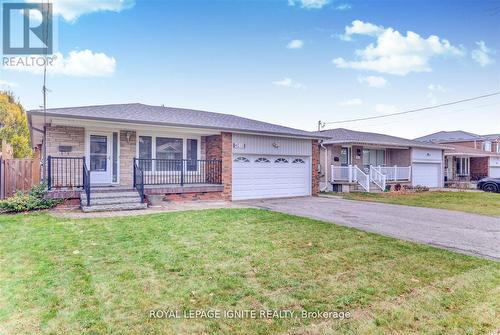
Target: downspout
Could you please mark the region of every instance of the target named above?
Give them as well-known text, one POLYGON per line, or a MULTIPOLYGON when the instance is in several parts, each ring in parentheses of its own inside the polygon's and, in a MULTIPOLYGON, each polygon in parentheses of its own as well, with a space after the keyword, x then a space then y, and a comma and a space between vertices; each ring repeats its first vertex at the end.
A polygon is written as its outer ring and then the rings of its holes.
POLYGON ((328 153, 327 148, 323 145, 323 141, 322 139, 319 143, 321 147, 325 150, 325 185, 321 190, 320 188, 320 192, 323 192, 327 190, 328 186, 328 165, 327 167, 328 161, 328 153))

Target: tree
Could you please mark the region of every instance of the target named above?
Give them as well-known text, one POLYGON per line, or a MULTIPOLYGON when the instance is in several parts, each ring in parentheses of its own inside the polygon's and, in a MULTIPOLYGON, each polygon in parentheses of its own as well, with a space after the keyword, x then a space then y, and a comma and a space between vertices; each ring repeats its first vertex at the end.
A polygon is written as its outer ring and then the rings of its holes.
POLYGON ((1 127, 0 132, 0 139, 12 145, 13 149, 14 158, 22 158, 31 157, 32 153, 30 142, 30 136, 28 127, 27 116, 21 104, 17 101, 16 101, 12 92, 0 91, 0 123, 1 127))

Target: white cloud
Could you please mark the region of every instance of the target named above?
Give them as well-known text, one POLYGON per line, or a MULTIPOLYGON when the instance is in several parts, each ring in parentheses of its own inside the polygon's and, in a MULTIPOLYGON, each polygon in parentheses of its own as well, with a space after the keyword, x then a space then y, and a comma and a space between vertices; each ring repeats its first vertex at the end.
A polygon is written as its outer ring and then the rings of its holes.
POLYGON ((360 20, 355 20, 351 22, 351 26, 346 26, 344 34, 339 37, 343 40, 348 41, 352 40, 351 36, 357 34, 361 35, 374 36, 378 36, 384 32, 384 27, 373 24, 368 22, 364 22, 360 20))
POLYGON ((303 47, 303 41, 298 39, 294 39, 287 44, 287 48, 290 49, 299 49, 303 47))
MULTIPOLYGON (((51 65, 47 66, 47 73, 50 75, 60 75, 80 77, 95 77, 110 76, 115 72, 116 66, 116 59, 103 53, 95 53, 90 50, 84 50, 82 51, 71 51, 66 57, 59 53, 53 54, 54 60, 51 65)), ((43 74, 43 66, 20 66, 4 66, 3 69, 39 74, 43 74)))
POLYGON ((438 102, 438 100, 437 95, 440 93, 444 93, 448 90, 441 85, 437 84, 429 84, 427 88, 428 88, 427 99, 428 99, 430 104, 432 105, 436 105, 438 102))
POLYGON ((441 92, 445 92, 447 91, 442 85, 434 84, 429 84, 428 87, 429 90, 432 91, 441 92))
POLYGON ((285 87, 290 88, 302 89, 306 87, 302 84, 293 80, 294 79, 289 78, 285 78, 283 79, 278 81, 274 81, 273 84, 277 86, 285 87))
POLYGON ((329 3, 329 0, 288 0, 288 4, 291 6, 296 6, 294 5, 299 4, 302 8, 311 9, 320 9, 329 3))
POLYGON ((344 4, 341 4, 335 7, 336 10, 342 11, 351 9, 352 7, 351 5, 347 3, 342 3, 344 4))
POLYGON ((380 114, 390 114, 398 112, 398 108, 396 106, 392 105, 381 104, 377 104, 375 107, 375 112, 379 113, 380 114))
POLYGON ((363 104, 363 101, 359 98, 352 98, 354 99, 350 99, 343 101, 342 101, 337 104, 340 106, 358 106, 363 104))
MULTIPOLYGON (((72 22, 76 20, 79 16, 93 12, 106 11, 119 12, 123 10, 128 9, 134 6, 135 2, 134 0, 52 0, 53 6, 53 14, 62 16, 65 21, 72 22)), ((37 3, 41 0, 25 0, 29 2, 37 3)))
POLYGON ((472 50, 471 55, 472 59, 476 62, 482 67, 492 64, 496 61, 490 56, 495 53, 495 51, 487 47, 484 41, 480 41, 476 43, 478 47, 479 48, 472 50))
POLYGON ((387 87, 388 83, 386 79, 380 76, 366 76, 364 77, 358 77, 358 80, 360 83, 368 85, 369 87, 380 88, 387 87))
POLYGON ((345 28, 344 39, 349 39, 353 34, 357 34, 376 37, 376 42, 370 44, 363 49, 356 50, 357 60, 346 60, 343 58, 336 58, 332 61, 338 68, 348 68, 360 70, 367 70, 403 76, 413 72, 431 72, 430 60, 437 57, 458 57, 464 55, 464 51, 460 48, 451 45, 449 41, 445 39, 440 39, 437 35, 432 35, 427 38, 423 38, 419 35, 413 32, 409 31, 404 35, 392 28, 386 28, 357 20, 352 22, 352 25, 345 28))
POLYGON ((4 80, 0 80, 0 88, 7 89, 11 89, 18 86, 16 83, 10 82, 4 80))

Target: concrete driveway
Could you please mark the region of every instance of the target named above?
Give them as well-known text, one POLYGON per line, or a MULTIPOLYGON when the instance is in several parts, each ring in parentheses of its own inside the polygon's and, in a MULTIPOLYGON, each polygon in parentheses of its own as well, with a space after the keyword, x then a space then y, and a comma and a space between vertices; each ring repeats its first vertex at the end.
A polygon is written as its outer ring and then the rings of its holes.
POLYGON ((486 216, 446 210, 347 200, 337 198, 314 197, 238 201, 242 205, 267 209, 295 215, 302 216, 334 223, 397 238, 431 245, 485 258, 500 260, 500 218, 486 216))

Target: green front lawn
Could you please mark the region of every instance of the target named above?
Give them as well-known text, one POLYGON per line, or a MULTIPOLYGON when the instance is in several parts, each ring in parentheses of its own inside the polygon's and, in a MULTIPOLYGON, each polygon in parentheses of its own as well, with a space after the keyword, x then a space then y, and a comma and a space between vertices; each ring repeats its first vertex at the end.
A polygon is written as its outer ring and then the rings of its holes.
POLYGON ((346 193, 341 195, 346 199, 379 202, 412 206, 436 208, 454 210, 487 215, 500 215, 500 194, 483 192, 429 192, 407 193, 392 192, 380 193, 363 193, 357 192, 355 193, 346 193))
POLYGON ((223 209, 159 214, 147 216, 76 220, 55 218, 42 213, 28 215, 0 216, 0 334, 127 334, 283 334, 487 334, 499 328, 500 263, 368 233, 323 222, 255 209, 223 209), (192 310, 196 309, 247 310, 272 309, 302 311, 350 311, 354 317, 343 321, 331 319, 149 319, 149 309, 192 310))

